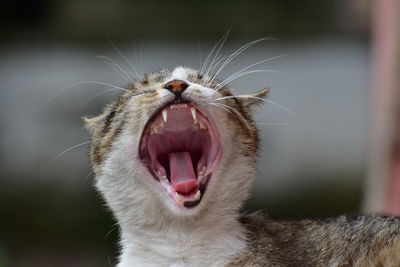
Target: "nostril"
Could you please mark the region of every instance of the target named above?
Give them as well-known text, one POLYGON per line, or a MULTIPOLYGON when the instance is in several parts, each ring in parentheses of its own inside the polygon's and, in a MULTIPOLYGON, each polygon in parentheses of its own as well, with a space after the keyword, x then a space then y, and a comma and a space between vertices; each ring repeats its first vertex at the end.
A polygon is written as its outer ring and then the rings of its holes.
POLYGON ((169 90, 175 94, 181 94, 184 90, 188 88, 189 85, 184 81, 180 80, 173 80, 164 85, 164 88, 168 90, 169 90))

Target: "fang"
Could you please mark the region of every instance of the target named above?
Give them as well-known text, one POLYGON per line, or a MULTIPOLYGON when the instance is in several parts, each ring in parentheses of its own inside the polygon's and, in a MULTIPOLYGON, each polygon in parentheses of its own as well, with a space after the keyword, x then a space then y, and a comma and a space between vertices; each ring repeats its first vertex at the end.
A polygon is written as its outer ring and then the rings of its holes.
POLYGON ((196 121, 196 110, 193 106, 191 109, 191 113, 194 121, 196 121))
POLYGON ((164 122, 167 122, 167 114, 168 114, 166 109, 165 108, 162 112, 162 115, 164 122))

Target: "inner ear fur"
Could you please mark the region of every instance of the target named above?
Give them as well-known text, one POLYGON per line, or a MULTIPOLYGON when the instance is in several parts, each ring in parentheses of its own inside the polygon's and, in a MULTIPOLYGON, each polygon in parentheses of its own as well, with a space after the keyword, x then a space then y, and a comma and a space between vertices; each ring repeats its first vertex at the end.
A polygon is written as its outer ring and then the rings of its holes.
POLYGON ((104 116, 103 114, 98 116, 90 118, 85 116, 83 117, 82 118, 83 121, 86 129, 87 129, 92 136, 96 134, 101 127, 102 123, 103 120, 104 122, 104 116))
POLYGON ((253 94, 248 94, 247 97, 242 98, 242 104, 245 109, 250 112, 254 109, 254 107, 258 106, 261 104, 262 104, 264 98, 266 98, 270 91, 270 88, 265 88, 253 94))

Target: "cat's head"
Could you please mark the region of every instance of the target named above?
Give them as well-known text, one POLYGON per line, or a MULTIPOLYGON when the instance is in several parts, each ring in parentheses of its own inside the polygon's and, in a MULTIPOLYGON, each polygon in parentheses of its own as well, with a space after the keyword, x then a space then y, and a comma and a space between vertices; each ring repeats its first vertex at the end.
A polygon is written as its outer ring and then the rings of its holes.
POLYGON ((145 79, 137 82, 128 88, 104 109, 103 113, 97 117, 84 119, 93 139, 90 152, 91 164, 96 176, 96 185, 119 220, 136 220, 145 222, 146 218, 137 218, 143 214, 151 213, 155 216, 163 214, 182 217, 193 216, 210 212, 236 211, 247 196, 256 168, 256 159, 259 144, 257 130, 251 116, 252 107, 260 102, 269 90, 264 90, 252 95, 235 97, 229 88, 222 86, 219 82, 192 69, 177 67, 174 71, 163 70, 147 75, 145 79))

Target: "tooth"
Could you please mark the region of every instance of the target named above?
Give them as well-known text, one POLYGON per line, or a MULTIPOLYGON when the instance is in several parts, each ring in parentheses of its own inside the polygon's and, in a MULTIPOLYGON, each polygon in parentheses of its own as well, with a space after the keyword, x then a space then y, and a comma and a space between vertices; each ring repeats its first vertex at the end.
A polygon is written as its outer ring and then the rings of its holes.
POLYGON ((175 198, 178 202, 182 202, 183 200, 182 196, 178 193, 176 191, 175 193, 175 198))
POLYGON ((191 113, 194 121, 196 121, 196 110, 193 106, 191 109, 191 113))
POLYGON ((195 200, 199 200, 201 196, 200 190, 198 190, 193 197, 194 199, 195 200))
POLYGON ((167 110, 164 109, 162 112, 162 115, 164 122, 167 122, 167 110))
POLYGON ((203 176, 205 172, 206 168, 204 165, 201 170, 199 172, 199 176, 203 176))
POLYGON ((205 123, 201 121, 199 121, 200 130, 201 129, 207 129, 207 127, 205 123))
POLYGON ((149 134, 157 134, 158 132, 158 127, 157 126, 153 126, 151 129, 151 133, 149 134))
POLYGON ((162 179, 163 177, 163 176, 160 171, 157 170, 156 173, 159 179, 162 179))

